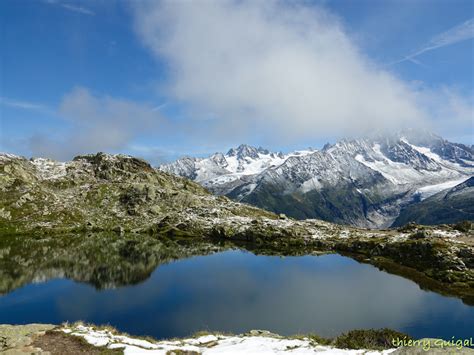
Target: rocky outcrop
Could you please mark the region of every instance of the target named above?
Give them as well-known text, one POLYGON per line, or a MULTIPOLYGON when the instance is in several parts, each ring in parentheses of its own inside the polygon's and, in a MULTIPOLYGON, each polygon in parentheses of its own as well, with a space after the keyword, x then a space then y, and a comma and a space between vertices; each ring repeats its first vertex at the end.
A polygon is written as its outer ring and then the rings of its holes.
POLYGON ((46 355, 50 352, 46 352, 32 345, 33 341, 38 337, 43 335, 48 331, 56 327, 55 325, 43 324, 12 325, 11 325, 0 324, 0 353, 7 355, 32 354, 42 354, 46 355))

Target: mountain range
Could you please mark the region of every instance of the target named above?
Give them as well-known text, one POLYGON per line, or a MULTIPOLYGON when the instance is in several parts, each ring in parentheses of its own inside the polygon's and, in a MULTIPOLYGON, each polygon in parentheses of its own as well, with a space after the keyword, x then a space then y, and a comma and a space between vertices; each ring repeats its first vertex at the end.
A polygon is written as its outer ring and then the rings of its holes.
POLYGON ((457 194, 457 204, 474 206, 474 192, 464 182, 474 175, 474 150, 472 146, 449 142, 441 137, 426 131, 405 130, 400 132, 359 139, 344 139, 332 145, 327 143, 321 150, 309 149, 285 154, 245 145, 230 149, 226 154, 216 153, 206 158, 184 157, 172 163, 162 165, 158 169, 196 181, 215 194, 222 195, 278 213, 282 213, 298 219, 317 218, 332 222, 372 228, 383 228, 409 221, 432 224, 454 222, 464 219, 474 219, 471 209, 459 211, 444 209, 431 218, 421 217, 416 206, 429 211, 439 198, 437 193, 454 188, 465 191, 457 194))

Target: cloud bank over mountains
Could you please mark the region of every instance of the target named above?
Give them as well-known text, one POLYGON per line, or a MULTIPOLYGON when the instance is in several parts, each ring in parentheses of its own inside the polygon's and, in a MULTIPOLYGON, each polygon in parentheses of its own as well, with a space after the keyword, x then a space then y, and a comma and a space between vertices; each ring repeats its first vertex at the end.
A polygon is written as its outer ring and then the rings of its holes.
MULTIPOLYGON (((173 159, 191 147, 201 151, 221 150, 239 143, 253 143, 278 147, 370 133, 396 130, 408 127, 430 129, 448 138, 461 137, 464 142, 472 141, 474 134, 473 88, 468 92, 453 87, 433 87, 421 82, 411 82, 398 77, 393 66, 375 62, 365 55, 345 28, 341 20, 326 8, 303 2, 232 0, 130 2, 135 34, 156 59, 162 77, 149 79, 155 81, 160 91, 157 102, 146 103, 105 95, 86 88, 77 87, 65 94, 57 107, 0 96, 0 106, 33 111, 54 117, 61 130, 40 130, 15 145, 28 146, 33 155, 67 160, 78 154, 98 151, 127 152, 153 159, 166 160, 163 141, 172 141, 173 159)), ((413 60, 422 53, 474 38, 474 22, 473 18, 433 37, 401 61, 413 60)), ((55 0, 48 3, 63 4, 55 0)))
MULTIPOLYGON (((216 120, 212 129, 221 136, 240 132, 244 137, 247 129, 262 130, 277 139, 297 139, 328 135, 362 134, 375 130, 391 130, 407 126, 427 126, 436 123, 429 119, 439 114, 430 110, 437 106, 430 101, 445 94, 459 107, 463 98, 452 100, 452 93, 445 88, 440 92, 425 91, 413 84, 397 78, 394 74, 373 62, 357 48, 336 17, 322 8, 300 4, 272 1, 216 1, 206 0, 197 2, 176 2, 170 1, 137 3, 135 9, 136 29, 143 42, 159 60, 166 60, 170 71, 166 89, 171 98, 190 106, 191 113, 216 120)), ((455 116, 459 111, 449 109, 448 99, 442 113, 455 116)))

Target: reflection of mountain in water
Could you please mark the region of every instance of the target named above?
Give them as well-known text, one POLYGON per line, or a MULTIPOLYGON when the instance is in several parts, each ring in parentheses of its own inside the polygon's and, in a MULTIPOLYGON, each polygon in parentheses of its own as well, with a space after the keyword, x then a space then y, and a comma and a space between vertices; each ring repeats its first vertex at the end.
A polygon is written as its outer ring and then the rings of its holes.
MULTIPOLYGON (((264 245, 252 242, 217 239, 208 239, 188 237, 182 238, 175 237, 171 238, 129 233, 121 234, 101 232, 85 234, 70 234, 47 236, 8 235, 0 237, 0 296, 30 283, 41 282, 56 278, 65 278, 90 284, 99 289, 105 289, 137 284, 148 279, 156 268, 169 262, 194 256, 206 255, 231 249, 245 250, 257 255, 298 256, 312 254, 321 254, 335 252, 323 245, 319 248, 309 248, 304 245, 264 245)), ((465 303, 473 305, 474 300, 470 291, 460 295, 456 289, 452 290, 445 285, 427 277, 413 269, 402 267, 387 260, 379 259, 370 260, 361 255, 357 255, 348 251, 347 255, 357 260, 373 264, 385 271, 402 276, 416 282, 421 288, 443 294, 462 298, 465 303)))
POLYGON ((0 241, 0 294, 4 294, 29 283, 49 280, 53 278, 69 278, 76 281, 89 283, 100 289, 117 287, 141 282, 147 279, 156 267, 174 260, 199 255, 203 255, 226 249, 223 244, 211 243, 192 238, 176 239, 153 238, 142 235, 123 235, 94 233, 89 235, 78 234, 74 235, 30 237, 24 236, 1 236, 0 241))

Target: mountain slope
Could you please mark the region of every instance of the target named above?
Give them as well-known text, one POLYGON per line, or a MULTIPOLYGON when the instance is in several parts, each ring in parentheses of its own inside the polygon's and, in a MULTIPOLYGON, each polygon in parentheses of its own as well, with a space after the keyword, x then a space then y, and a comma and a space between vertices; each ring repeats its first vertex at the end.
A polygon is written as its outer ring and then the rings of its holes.
POLYGON ((409 222, 413 222, 430 225, 444 223, 456 223, 465 220, 474 221, 474 177, 471 177, 470 179, 449 189, 440 192, 420 202, 408 206, 402 209, 400 214, 392 226, 400 226, 409 222))
POLYGON ((474 153, 471 147, 449 142, 431 133, 407 130, 393 135, 363 139, 343 140, 333 145, 327 145, 320 151, 311 150, 284 155, 243 145, 231 150, 226 154, 217 153, 207 159, 186 158, 161 166, 161 170, 193 179, 214 193, 252 204, 277 213, 283 213, 299 219, 318 218, 333 222, 366 227, 387 227, 396 219, 402 207, 411 203, 421 196, 425 198, 449 186, 453 186, 469 178, 474 172, 474 153))

